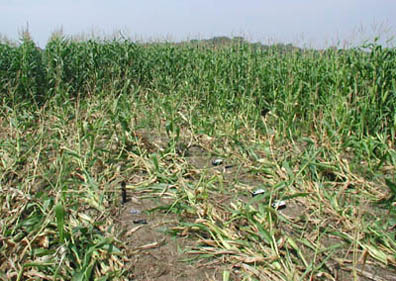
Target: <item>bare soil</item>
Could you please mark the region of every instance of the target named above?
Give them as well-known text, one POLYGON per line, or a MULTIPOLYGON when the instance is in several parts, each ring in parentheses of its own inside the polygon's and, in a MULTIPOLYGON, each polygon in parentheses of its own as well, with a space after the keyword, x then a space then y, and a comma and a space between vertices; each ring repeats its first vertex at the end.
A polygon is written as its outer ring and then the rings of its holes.
POLYGON ((158 280, 162 281, 181 280, 221 280, 222 266, 213 268, 207 265, 195 262, 196 263, 185 261, 193 257, 187 253, 188 249, 194 246, 194 241, 188 238, 180 237, 175 237, 166 232, 171 227, 177 226, 177 217, 171 214, 167 214, 159 211, 150 212, 151 209, 169 203, 165 200, 141 199, 133 198, 123 206, 119 219, 120 224, 123 229, 123 234, 122 238, 128 248, 130 263, 128 271, 130 272, 129 280, 158 280))
MULTIPOLYGON (((129 280, 158 280, 162 281, 181 280, 221 280, 224 269, 232 272, 230 280, 242 280, 231 265, 205 260, 196 261, 189 251, 196 246, 196 241, 191 238, 171 235, 169 230, 178 226, 178 216, 160 210, 150 211, 161 206, 170 205, 170 201, 163 198, 150 198, 134 197, 133 194, 128 194, 129 201, 124 204, 117 219, 122 230, 122 239, 128 250, 129 267, 126 269, 129 273, 129 280)), ((369 257, 365 258, 362 252, 358 262, 353 264, 350 248, 347 243, 338 237, 326 235, 320 241, 323 247, 329 247, 337 244, 341 246, 335 250, 335 255, 326 261, 324 261, 330 275, 318 279, 343 281, 351 280, 370 281, 376 280, 381 281, 396 281, 396 270, 392 268, 380 267, 369 257)), ((242 165, 223 158, 222 165, 214 166, 211 162, 217 158, 200 146, 191 146, 183 150, 180 156, 194 169, 210 174, 222 174, 225 185, 235 184, 252 187, 259 187, 264 182, 259 177, 248 173, 242 165)), ((308 210, 303 200, 288 200, 285 208, 279 211, 285 218, 298 224, 300 219, 308 210)), ((143 132, 142 140, 148 151, 157 151, 165 148, 167 141, 164 136, 158 142, 153 144, 151 139, 147 141, 149 133, 143 132)), ((215 201, 224 204, 238 199, 246 203, 251 198, 247 192, 245 195, 217 194, 215 201)), ((298 235, 292 225, 280 224, 282 231, 292 237, 298 235)), ((302 247, 303 253, 309 263, 315 258, 315 254, 310 248, 302 247)))

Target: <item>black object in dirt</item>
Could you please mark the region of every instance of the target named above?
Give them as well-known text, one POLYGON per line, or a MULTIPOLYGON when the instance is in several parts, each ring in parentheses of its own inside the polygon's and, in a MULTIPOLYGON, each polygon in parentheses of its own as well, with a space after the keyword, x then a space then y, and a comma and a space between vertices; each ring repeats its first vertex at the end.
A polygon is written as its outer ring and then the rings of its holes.
POLYGON ((137 220, 133 220, 133 223, 136 224, 147 224, 147 220, 145 219, 139 219, 137 220))
POLYGON ((127 201, 126 183, 123 181, 121 184, 121 188, 122 204, 125 204, 127 201))
POLYGON ((264 117, 268 114, 270 110, 267 108, 262 108, 261 111, 261 115, 264 117))

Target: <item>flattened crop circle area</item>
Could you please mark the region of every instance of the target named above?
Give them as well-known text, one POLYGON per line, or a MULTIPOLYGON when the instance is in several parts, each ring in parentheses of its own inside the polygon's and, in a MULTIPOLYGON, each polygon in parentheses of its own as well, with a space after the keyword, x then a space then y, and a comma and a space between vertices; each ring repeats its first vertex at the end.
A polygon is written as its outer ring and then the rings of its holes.
POLYGON ((396 65, 395 50, 372 44, 352 49, 307 50, 287 45, 264 46, 241 41, 216 43, 202 42, 137 44, 129 41, 78 41, 53 37, 44 50, 38 50, 28 37, 18 46, 0 43, 0 280, 396 280, 396 186, 395 115, 396 95, 394 81, 396 65))

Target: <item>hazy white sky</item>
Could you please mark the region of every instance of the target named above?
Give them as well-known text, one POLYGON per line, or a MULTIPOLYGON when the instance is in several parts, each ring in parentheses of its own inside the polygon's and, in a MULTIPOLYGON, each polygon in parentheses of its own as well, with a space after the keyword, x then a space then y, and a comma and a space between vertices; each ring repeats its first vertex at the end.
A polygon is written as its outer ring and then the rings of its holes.
POLYGON ((178 40, 209 37, 222 35, 229 36, 243 36, 251 41, 288 42, 318 46, 332 45, 338 42, 362 40, 379 32, 387 38, 396 33, 396 0, 238 0, 112 0, 70 0, 66 1, 52 0, 0 0, 0 34, 13 39, 19 39, 18 32, 28 24, 30 32, 35 41, 44 47, 52 31, 62 28, 65 34, 69 35, 83 33, 89 33, 93 30, 110 35, 114 30, 123 30, 134 39, 167 39, 178 40))

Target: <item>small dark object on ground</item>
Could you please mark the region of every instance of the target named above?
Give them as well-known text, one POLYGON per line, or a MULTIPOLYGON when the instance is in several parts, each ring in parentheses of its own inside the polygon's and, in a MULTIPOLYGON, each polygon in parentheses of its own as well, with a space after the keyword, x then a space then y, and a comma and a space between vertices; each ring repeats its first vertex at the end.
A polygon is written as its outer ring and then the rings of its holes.
POLYGON ((122 202, 121 200, 122 204, 125 204, 127 201, 126 183, 123 181, 121 184, 121 188, 122 202))
POLYGON ((264 117, 268 114, 270 110, 267 108, 262 108, 261 113, 262 116, 264 117))
POLYGON ((147 220, 145 219, 139 219, 137 220, 133 220, 133 223, 136 224, 147 224, 147 220))

